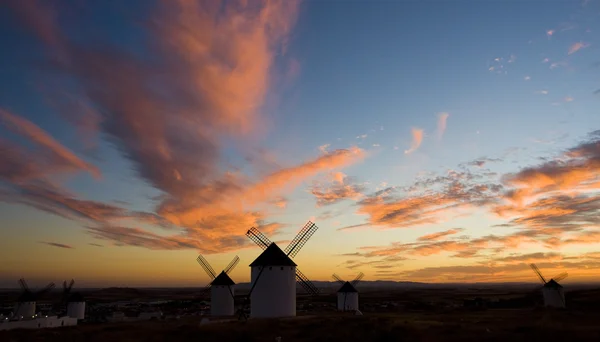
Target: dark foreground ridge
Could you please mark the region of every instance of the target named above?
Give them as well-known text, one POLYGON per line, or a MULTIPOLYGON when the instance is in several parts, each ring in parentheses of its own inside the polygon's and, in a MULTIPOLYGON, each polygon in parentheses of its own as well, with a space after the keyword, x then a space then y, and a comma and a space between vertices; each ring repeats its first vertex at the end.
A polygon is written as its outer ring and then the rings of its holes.
POLYGON ((274 341, 280 336, 282 342, 297 342, 320 341, 334 342, 359 341, 363 342, 378 341, 534 341, 600 341, 599 314, 579 313, 564 311, 530 309, 531 310, 459 311, 439 313, 412 312, 358 316, 332 313, 321 315, 300 316, 294 318, 271 320, 250 320, 244 323, 237 321, 207 324, 201 325, 198 318, 174 321, 153 321, 130 323, 96 324, 49 330, 18 330, 7 332, 0 332, 0 341, 13 341, 17 342, 34 341, 84 341, 88 342, 113 341, 209 341, 230 342, 274 341))

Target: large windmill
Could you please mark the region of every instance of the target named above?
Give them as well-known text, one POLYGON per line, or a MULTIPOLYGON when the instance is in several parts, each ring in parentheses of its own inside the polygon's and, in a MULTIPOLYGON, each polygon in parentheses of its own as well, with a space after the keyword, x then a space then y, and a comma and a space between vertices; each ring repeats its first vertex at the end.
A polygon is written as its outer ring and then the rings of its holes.
POLYGON ((312 295, 318 294, 318 288, 298 269, 296 263, 291 258, 295 257, 308 240, 318 228, 313 222, 309 221, 289 244, 284 251, 254 227, 247 231, 246 235, 254 242, 264 250, 250 265, 251 271, 252 292, 250 294, 251 310, 250 317, 287 317, 296 315, 296 279, 306 292, 312 295))
POLYGON ((542 293, 544 302, 544 306, 549 307, 565 308, 566 306, 564 292, 563 288, 558 282, 566 278, 569 275, 566 273, 562 273, 551 279, 547 281, 540 271, 536 265, 532 263, 530 266, 539 278, 543 285, 542 288, 542 293))
POLYGON ((55 285, 54 283, 49 283, 47 286, 36 292, 32 292, 23 278, 19 279, 19 284, 22 290, 21 294, 18 298, 13 317, 20 319, 21 318, 32 318, 36 313, 36 301, 40 299, 44 295, 53 289, 55 285))
POLYGON ((86 305, 85 301, 83 297, 80 293, 76 292, 72 292, 74 282, 73 278, 68 285, 66 280, 63 283, 63 294, 62 299, 66 306, 66 312, 68 317, 80 319, 85 319, 85 309, 86 305))
POLYGON ((340 311, 355 311, 359 310, 358 299, 358 292, 355 287, 360 281, 364 275, 361 271, 351 282, 342 280, 340 277, 335 274, 331 275, 335 280, 341 284, 340 288, 337 292, 337 309, 340 311))
POLYGON ((210 288, 211 294, 211 316, 229 316, 234 314, 234 288, 235 282, 229 277, 229 273, 236 267, 240 260, 238 256, 235 256, 234 258, 225 269, 217 275, 213 268, 203 256, 199 255, 197 259, 198 262, 212 280, 206 288, 210 288))

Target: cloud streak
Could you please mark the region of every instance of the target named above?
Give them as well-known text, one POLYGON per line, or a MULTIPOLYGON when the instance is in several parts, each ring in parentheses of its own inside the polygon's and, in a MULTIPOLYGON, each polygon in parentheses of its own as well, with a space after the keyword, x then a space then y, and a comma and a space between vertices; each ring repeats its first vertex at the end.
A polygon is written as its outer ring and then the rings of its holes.
POLYGON ((69 245, 63 244, 62 243, 50 242, 40 241, 40 243, 55 247, 66 249, 72 249, 75 248, 69 245))
POLYGON ((422 236, 417 239, 419 241, 436 241, 441 239, 442 238, 447 236, 456 234, 464 230, 465 229, 459 228, 455 228, 457 229, 452 229, 444 231, 426 235, 422 236))
POLYGON ((589 43, 581 42, 576 42, 570 46, 568 51, 568 55, 570 55, 577 52, 582 49, 585 48, 589 47, 590 45, 589 43))
POLYGON ((411 131, 412 137, 412 141, 409 149, 405 150, 405 154, 410 154, 416 151, 420 146, 422 142, 423 138, 424 132, 422 129, 416 128, 412 128, 411 131))
POLYGON ((443 112, 439 113, 438 112, 437 131, 437 136, 439 140, 441 140, 446 130, 447 122, 448 116, 449 118, 449 113, 443 112))
MULTIPOLYGON (((244 231, 252 226, 261 227, 267 233, 275 233, 282 225, 268 221, 265 209, 270 206, 283 206, 283 195, 320 172, 336 170, 361 160, 366 152, 356 147, 327 151, 317 158, 288 167, 276 167, 270 162, 267 176, 251 179, 235 171, 225 170, 221 155, 223 141, 240 141, 245 149, 251 134, 258 134, 267 122, 259 113, 276 79, 276 60, 286 58, 282 54, 297 17, 298 1, 273 1, 261 2, 229 1, 223 2, 178 0, 159 4, 151 11, 150 19, 141 26, 153 39, 152 43, 141 38, 139 45, 140 54, 133 53, 100 33, 91 35, 85 45, 65 34, 78 28, 66 26, 62 16, 90 14, 75 7, 69 11, 54 11, 43 3, 14 1, 10 3, 25 29, 45 47, 45 68, 37 71, 58 75, 55 86, 60 89, 60 79, 68 79, 81 91, 77 94, 66 93, 67 99, 85 99, 85 107, 98 110, 84 111, 78 122, 93 122, 87 129, 101 129, 103 134, 131 164, 138 177, 160 192, 154 212, 137 212, 113 205, 81 199, 45 178, 51 169, 36 160, 24 160, 19 146, 9 141, 0 141, 4 161, 0 173, 9 183, 2 191, 0 200, 25 204, 60 216, 83 221, 91 235, 123 245, 142 246, 154 249, 196 248, 209 252, 223 251, 245 245, 244 231), (137 227, 126 227, 140 223, 161 227, 174 231, 169 235, 158 235, 137 227), (19 183, 25 174, 27 183, 19 183)), ((2 112, 2 122, 10 129, 27 137, 55 156, 52 166, 62 173, 69 170, 99 173, 96 168, 80 159, 31 123, 7 112, 2 112)), ((68 21, 74 26, 83 21, 68 21)))
POLYGON ((15 179, 19 178, 21 179, 34 178, 39 176, 43 173, 49 173, 55 171, 84 171, 88 172, 97 178, 100 177, 100 170, 95 166, 82 160, 71 151, 53 138, 46 132, 30 121, 0 108, 0 125, 13 132, 29 140, 38 150, 31 150, 26 154, 33 155, 36 161, 31 161, 21 165, 16 165, 18 159, 24 159, 14 154, 21 154, 19 147, 13 148, 6 140, 0 140, 0 144, 5 146, 0 148, 5 150, 7 154, 3 155, 5 159, 2 168, 2 173, 5 178, 15 179), (33 164, 34 163, 45 165, 41 169, 35 170, 33 164))

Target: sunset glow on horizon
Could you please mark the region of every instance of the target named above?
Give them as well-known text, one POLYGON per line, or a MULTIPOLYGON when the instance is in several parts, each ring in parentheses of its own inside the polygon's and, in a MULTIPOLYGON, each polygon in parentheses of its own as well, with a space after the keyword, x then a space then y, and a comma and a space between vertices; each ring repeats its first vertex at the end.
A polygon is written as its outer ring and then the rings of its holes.
POLYGON ((427 1, 212 1, 174 0, 82 2, 9 0, 0 4, 0 37, 4 47, 0 67, 0 246, 0 288, 15 287, 21 276, 33 287, 74 278, 81 287, 120 286, 141 287, 204 286, 209 280, 195 259, 199 252, 219 271, 237 254, 242 260, 231 276, 236 283, 250 281, 250 264, 262 251, 244 235, 253 226, 284 248, 309 219, 320 227, 294 260, 311 280, 330 280, 333 272, 345 279, 364 271, 365 279, 424 282, 538 282, 528 263, 535 262, 547 278, 568 271, 565 283, 600 282, 600 1, 525 2, 427 1))

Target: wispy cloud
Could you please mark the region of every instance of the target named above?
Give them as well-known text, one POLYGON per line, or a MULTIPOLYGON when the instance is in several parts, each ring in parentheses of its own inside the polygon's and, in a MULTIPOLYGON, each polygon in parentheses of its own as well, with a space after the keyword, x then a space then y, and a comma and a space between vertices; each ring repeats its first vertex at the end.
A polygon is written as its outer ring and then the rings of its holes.
POLYGON ((417 239, 419 241, 436 241, 442 238, 447 236, 456 234, 463 231, 465 229, 459 228, 455 228, 457 229, 452 229, 435 233, 422 236, 417 239))
POLYGON ((319 151, 323 154, 327 153, 327 150, 330 146, 330 144, 325 144, 318 147, 319 151))
POLYGON ((411 131, 412 136, 412 140, 410 148, 407 150, 405 150, 405 154, 409 154, 415 152, 420 146, 422 142, 423 138, 424 132, 422 129, 416 128, 412 128, 411 131))
POLYGON ((439 113, 438 114, 437 129, 437 133, 438 139, 440 139, 441 140, 443 136, 446 129, 447 124, 447 120, 449 116, 449 113, 443 112, 439 113))
MULTIPOLYGON (((54 170, 67 171, 75 171, 80 170, 89 172, 96 177, 100 177, 100 171, 96 166, 84 161, 78 157, 71 151, 54 139, 46 132, 30 121, 0 108, 0 127, 3 126, 27 139, 37 146, 42 149, 43 153, 32 151, 31 153, 38 154, 35 158, 40 160, 45 164, 46 170, 37 170, 46 173, 54 170)), ((24 172, 19 174, 15 173, 10 177, 26 177, 35 170, 29 169, 30 172, 24 172)), ((4 167, 5 172, 10 172, 11 168, 4 167)), ((26 171, 19 168, 17 169, 13 168, 12 171, 26 171)))
POLYGON ((590 46, 590 44, 588 43, 580 42, 576 42, 569 47, 568 54, 570 55, 584 48, 586 48, 590 46))
MULTIPOLYGON (((377 192, 361 200, 358 204, 357 213, 367 215, 369 225, 390 228, 404 228, 422 225, 439 223, 448 214, 485 206, 496 200, 502 189, 502 185, 485 182, 484 176, 465 171, 460 172, 454 171, 448 171, 446 175, 435 176, 417 180, 411 186, 400 188, 388 188, 377 192)), ((349 229, 347 226, 340 229, 349 229)))
POLYGON ((336 203, 346 199, 352 199, 357 200, 361 198, 365 189, 363 185, 357 184, 351 179, 347 177, 340 179, 331 184, 324 184, 317 182, 314 183, 310 190, 312 194, 317 200, 317 206, 322 206, 336 203))
MULTIPOLYGON (((58 80, 67 78, 78 84, 86 106, 103 109, 89 114, 102 116, 93 118, 101 132, 132 165, 137 177, 161 192, 155 211, 143 213, 112 205, 81 199, 59 186, 47 181, 45 176, 53 169, 37 160, 28 160, 18 144, 1 141, 3 164, 0 173, 11 184, 0 196, 3 201, 18 202, 65 217, 85 221, 87 229, 93 236, 120 244, 157 249, 194 248, 209 252, 220 252, 248 244, 242 233, 250 226, 260 226, 268 233, 276 232, 282 225, 267 221, 264 205, 282 206, 283 194, 321 172, 330 172, 364 158, 365 152, 355 147, 324 152, 321 156, 292 166, 282 167, 269 162, 269 172, 252 179, 233 171, 223 171, 221 160, 221 141, 235 136, 247 150, 247 136, 260 132, 267 123, 258 110, 274 86, 275 59, 287 58, 281 55, 296 20, 298 9, 298 1, 271 1, 250 4, 244 1, 227 1, 220 6, 190 1, 178 0, 167 3, 158 3, 151 13, 148 25, 139 26, 155 38, 151 45, 141 40, 138 49, 144 53, 134 54, 100 35, 90 36, 85 44, 66 35, 59 24, 63 12, 55 12, 47 4, 15 1, 10 3, 24 28, 45 47, 46 68, 36 70, 59 76, 58 80), (172 235, 159 235, 141 228, 127 226, 139 223, 169 227, 172 235), (25 185, 22 175, 30 175, 25 185)), ((54 168, 99 173, 96 168, 77 157, 30 123, 4 111, 1 118, 4 125, 45 148, 54 168)), ((292 60, 292 71, 300 71, 292 60)), ((252 163, 262 163, 263 159, 255 158, 252 163)))
POLYGON ((55 247, 57 247, 67 249, 72 249, 75 248, 69 245, 63 244, 62 243, 50 242, 40 241, 40 243, 55 247))

